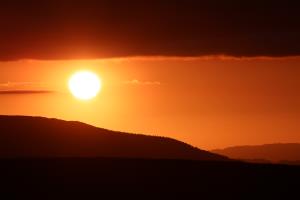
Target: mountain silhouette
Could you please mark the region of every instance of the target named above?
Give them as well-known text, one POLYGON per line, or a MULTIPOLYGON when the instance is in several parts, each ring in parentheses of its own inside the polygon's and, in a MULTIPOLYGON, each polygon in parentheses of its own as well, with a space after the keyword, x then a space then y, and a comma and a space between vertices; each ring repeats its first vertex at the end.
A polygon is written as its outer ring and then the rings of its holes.
POLYGON ((224 161, 229 159, 224 156, 219 155, 193 147, 183 142, 170 138, 137 134, 132 134, 108 130, 96 127, 79 122, 73 121, 66 121, 39 117, 17 116, 0 116, 0 157, 4 158, 9 157, 108 157, 131 158, 177 159, 208 160, 213 160, 224 161))
POLYGON ((227 156, 233 159, 240 159, 245 161, 254 162, 266 162, 285 163, 289 163, 293 164, 300 163, 300 144, 296 143, 276 143, 274 144, 255 145, 251 146, 239 146, 229 147, 224 149, 220 149, 212 150, 212 152, 227 156))

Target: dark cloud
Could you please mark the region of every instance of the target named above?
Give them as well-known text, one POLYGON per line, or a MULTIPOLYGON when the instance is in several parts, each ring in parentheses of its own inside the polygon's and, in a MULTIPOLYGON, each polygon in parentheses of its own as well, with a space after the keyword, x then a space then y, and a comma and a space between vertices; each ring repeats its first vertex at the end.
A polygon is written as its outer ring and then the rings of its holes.
POLYGON ((0 60, 11 60, 27 58, 34 59, 60 59, 91 58, 156 55, 173 56, 193 56, 222 54, 234 56, 285 56, 300 55, 300 48, 299 3, 293 0, 279 1, 259 1, 255 0, 243 1, 222 1, 212 0, 208 1, 184 0, 165 1, 161 0, 138 0, 126 1, 122 0, 90 1, 42 0, 16 1, 0 1, 0 60))
POLYGON ((32 94, 46 94, 55 93, 54 91, 46 90, 0 90, 0 95, 17 95, 32 94))

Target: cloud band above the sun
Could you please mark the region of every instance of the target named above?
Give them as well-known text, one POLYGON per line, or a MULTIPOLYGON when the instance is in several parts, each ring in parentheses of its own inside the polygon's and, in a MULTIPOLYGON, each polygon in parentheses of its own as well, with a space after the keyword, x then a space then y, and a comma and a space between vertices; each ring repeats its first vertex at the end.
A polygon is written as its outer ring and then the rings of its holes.
POLYGON ((83 1, 53 0, 37 1, 39 0, 17 1, 12 0, 0 2, 0 24, 1 28, 0 39, 0 60, 39 59, 89 59, 140 56, 178 56, 187 57, 213 55, 226 55, 239 57, 244 56, 248 57, 257 56, 295 56, 300 55, 300 29, 299 22, 300 14, 298 1, 288 0, 283 2, 250 0, 246 1, 198 1, 192 0, 176 1, 131 0, 133 1, 109 0, 97 1, 87 0, 83 1))

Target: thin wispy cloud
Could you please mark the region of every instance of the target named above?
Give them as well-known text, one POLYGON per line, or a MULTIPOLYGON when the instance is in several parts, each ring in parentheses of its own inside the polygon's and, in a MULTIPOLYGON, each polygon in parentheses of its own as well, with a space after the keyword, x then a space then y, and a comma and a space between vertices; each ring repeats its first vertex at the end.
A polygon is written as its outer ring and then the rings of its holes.
POLYGON ((32 94, 44 94, 55 93, 55 91, 53 90, 46 89, 45 85, 46 85, 45 83, 41 82, 2 82, 4 83, 0 83, 0 95, 13 95, 32 94))
POLYGON ((130 85, 161 85, 161 82, 157 81, 143 81, 136 79, 131 79, 133 80, 126 81, 123 83, 130 85))
POLYGON ((32 94, 46 94, 55 93, 55 91, 47 90, 0 90, 0 95, 17 95, 32 94))
POLYGON ((10 87, 25 86, 42 86, 46 84, 42 82, 13 82, 7 81, 9 82, 0 83, 0 87, 10 87))

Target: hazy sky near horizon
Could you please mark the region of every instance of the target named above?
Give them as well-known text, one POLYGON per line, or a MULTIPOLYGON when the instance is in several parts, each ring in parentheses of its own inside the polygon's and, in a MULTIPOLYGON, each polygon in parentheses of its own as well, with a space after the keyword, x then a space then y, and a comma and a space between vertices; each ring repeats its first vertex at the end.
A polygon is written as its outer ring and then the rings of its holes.
POLYGON ((300 78, 299 57, 274 58, 251 58, 213 57, 133 57, 114 59, 82 60, 24 60, 4 62, 0 62, 0 114, 7 115, 34 115, 86 122, 93 125, 110 129, 138 133, 151 134, 172 137, 205 149, 219 148, 233 145, 256 144, 279 142, 300 142, 300 78), (103 84, 102 91, 96 98, 86 102, 75 99, 69 92, 67 86, 67 82, 71 74, 81 69, 93 70, 101 77, 103 84))

